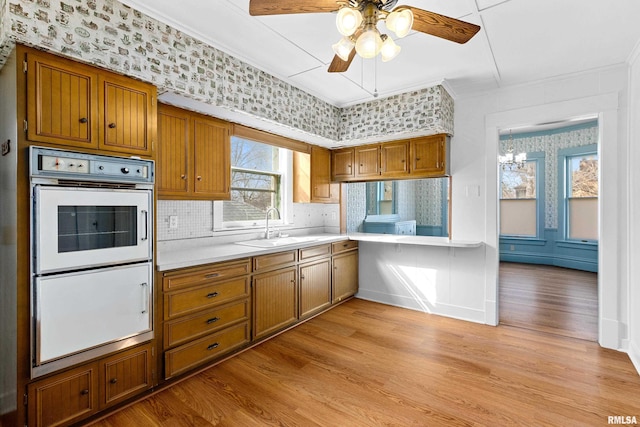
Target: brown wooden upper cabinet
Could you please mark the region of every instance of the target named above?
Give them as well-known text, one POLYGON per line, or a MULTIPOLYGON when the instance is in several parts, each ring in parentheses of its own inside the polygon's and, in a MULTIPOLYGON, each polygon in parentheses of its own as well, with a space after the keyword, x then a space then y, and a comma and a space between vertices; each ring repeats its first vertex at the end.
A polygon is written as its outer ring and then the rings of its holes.
POLYGON ((405 178, 438 177, 449 175, 449 151, 448 147, 449 137, 445 134, 439 134, 430 136, 395 141, 372 145, 357 146, 332 151, 332 180, 337 181, 363 181, 378 180, 382 178, 405 178))
POLYGON ((191 199, 228 200, 230 196, 231 169, 230 164, 230 123, 174 107, 160 104, 158 108, 158 144, 156 168, 156 183, 159 199, 191 199))
POLYGON ((145 156, 152 156, 156 117, 156 88, 152 85, 32 49, 25 48, 25 71, 27 75, 27 139, 31 141, 145 156))
POLYGON ((412 175, 419 176, 444 176, 449 174, 449 137, 445 134, 434 135, 411 139, 411 152, 410 156, 412 161, 411 168, 412 175))
POLYGON ((294 151, 293 160, 294 180, 294 202, 299 203, 339 203, 339 183, 331 183, 331 151, 325 148, 311 145, 310 154, 294 151))

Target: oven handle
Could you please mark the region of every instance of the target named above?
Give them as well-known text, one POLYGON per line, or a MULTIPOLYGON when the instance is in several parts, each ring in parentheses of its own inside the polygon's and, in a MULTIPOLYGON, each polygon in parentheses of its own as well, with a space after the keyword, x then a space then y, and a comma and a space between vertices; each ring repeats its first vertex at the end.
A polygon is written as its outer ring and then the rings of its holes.
POLYGON ((141 210, 141 213, 144 214, 144 219, 145 225, 144 223, 145 234, 143 238, 140 240, 144 241, 148 239, 148 233, 149 229, 148 224, 148 211, 146 210, 141 210))
POLYGON ((142 295, 142 303, 143 301, 142 309, 141 313, 143 314, 147 313, 149 304, 149 293, 147 289, 148 284, 146 283, 141 283, 142 295))

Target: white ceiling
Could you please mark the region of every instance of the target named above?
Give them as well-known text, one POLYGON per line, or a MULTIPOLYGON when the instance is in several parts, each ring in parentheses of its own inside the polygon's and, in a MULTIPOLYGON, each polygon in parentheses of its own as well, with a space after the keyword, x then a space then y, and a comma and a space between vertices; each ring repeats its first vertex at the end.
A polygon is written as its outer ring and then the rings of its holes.
POLYGON ((399 0, 398 5, 410 5, 480 25, 482 30, 468 42, 463 45, 413 31, 406 37, 396 41, 402 48, 400 55, 388 63, 356 57, 347 73, 327 73, 327 68, 333 57, 331 46, 341 37, 335 28, 335 13, 303 14, 253 17, 248 14, 249 0, 122 0, 122 2, 267 72, 332 104, 341 107, 371 100, 377 90, 379 98, 445 82, 454 97, 470 93, 624 63, 640 39, 640 0, 399 0))

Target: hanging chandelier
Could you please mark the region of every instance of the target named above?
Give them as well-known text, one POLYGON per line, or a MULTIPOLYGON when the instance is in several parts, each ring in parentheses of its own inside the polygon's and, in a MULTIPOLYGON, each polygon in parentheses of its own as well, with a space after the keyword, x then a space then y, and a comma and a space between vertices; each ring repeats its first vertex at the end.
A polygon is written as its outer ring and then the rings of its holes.
MULTIPOLYGON (((409 9, 402 9, 389 12, 383 9, 377 1, 364 0, 366 1, 352 1, 338 11, 336 22, 337 30, 344 36, 332 46, 333 51, 344 61, 348 61, 353 48, 362 58, 373 58, 380 54, 383 62, 387 62, 397 56, 401 49, 388 34, 381 34, 377 27, 378 21, 384 21, 387 29, 395 34, 398 39, 407 35, 413 26, 413 12, 409 9)), ((396 1, 389 1, 382 4, 388 7, 387 3, 393 5, 396 1)))
POLYGON ((509 141, 505 155, 501 156, 500 154, 498 157, 499 163, 503 170, 509 170, 522 169, 525 165, 527 160, 527 156, 525 152, 520 153, 514 155, 514 150, 513 139, 512 134, 510 129, 509 134, 509 141))

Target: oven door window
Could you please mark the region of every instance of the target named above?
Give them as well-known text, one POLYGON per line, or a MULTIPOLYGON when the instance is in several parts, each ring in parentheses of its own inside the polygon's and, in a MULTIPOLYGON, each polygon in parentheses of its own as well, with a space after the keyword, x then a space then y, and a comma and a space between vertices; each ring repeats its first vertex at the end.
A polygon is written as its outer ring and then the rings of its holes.
POLYGON ((150 260, 152 256, 152 227, 153 221, 152 206, 153 196, 151 190, 90 189, 40 186, 36 186, 34 196, 34 265, 36 274, 42 274, 129 263, 150 260))
POLYGON ((84 206, 64 205, 58 207, 58 253, 131 246, 137 245, 137 206, 84 206))

